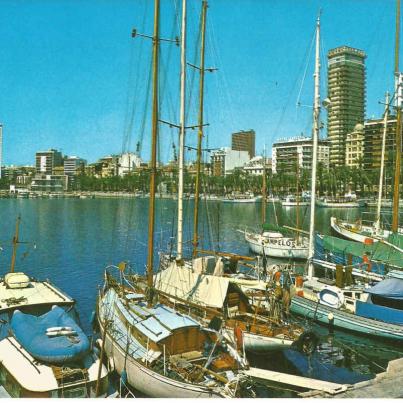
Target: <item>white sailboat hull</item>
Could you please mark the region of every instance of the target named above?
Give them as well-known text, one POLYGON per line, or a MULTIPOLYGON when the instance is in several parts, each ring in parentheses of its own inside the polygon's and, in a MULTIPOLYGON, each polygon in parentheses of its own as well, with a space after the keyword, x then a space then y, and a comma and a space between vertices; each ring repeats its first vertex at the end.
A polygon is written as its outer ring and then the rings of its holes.
POLYGON ((244 203, 255 203, 261 199, 257 197, 253 197, 255 198, 249 198, 239 199, 233 198, 235 199, 222 199, 222 202, 227 203, 237 203, 235 204, 244 203))
MULTIPOLYGON (((331 217, 330 221, 331 227, 336 233, 348 239, 359 242, 364 243, 367 238, 371 238, 375 236, 375 232, 374 228, 369 226, 361 225, 359 229, 354 230, 352 224, 342 221, 338 222, 337 217, 331 217)), ((389 231, 385 231, 380 236, 385 238, 389 235, 389 231), (385 234, 387 236, 381 236, 385 234)), ((373 238, 374 242, 378 242, 378 240, 373 238)))
POLYGON ((316 206, 320 207, 329 208, 358 208, 360 203, 352 201, 348 202, 334 202, 330 201, 316 200, 316 206))
POLYGON ((308 206, 311 204, 308 202, 300 202, 298 203, 294 201, 282 201, 281 203, 283 207, 294 207, 298 206, 302 207, 304 206, 308 206))
MULTIPOLYGON (((148 397, 163 398, 200 398, 223 397, 222 395, 202 386, 195 385, 184 382, 177 381, 171 378, 165 376, 149 368, 144 364, 135 359, 125 352, 121 345, 107 333, 105 340, 105 352, 108 359, 112 362, 117 373, 121 375, 124 369, 126 371, 128 384, 135 389, 148 397)), ((100 326, 101 333, 103 334, 104 329, 100 326)))
POLYGON ((293 342, 293 341, 280 338, 260 336, 255 334, 244 333, 244 340, 245 350, 250 351, 263 352, 278 351, 290 348, 293 342))
MULTIPOLYGON (((243 342, 243 346, 246 351, 261 352, 271 352, 284 350, 290 348, 293 343, 293 340, 286 339, 279 337, 272 337, 243 332, 242 334, 243 342)), ((226 338, 232 343, 236 345, 237 341, 235 339, 233 329, 228 329, 225 334, 226 338)))
POLYGON ((301 245, 297 245, 295 239, 286 237, 278 238, 267 238, 259 234, 251 234, 245 233, 245 239, 248 243, 251 251, 257 254, 263 255, 263 253, 267 256, 271 257, 282 258, 307 259, 308 255, 308 246, 303 244, 301 245))

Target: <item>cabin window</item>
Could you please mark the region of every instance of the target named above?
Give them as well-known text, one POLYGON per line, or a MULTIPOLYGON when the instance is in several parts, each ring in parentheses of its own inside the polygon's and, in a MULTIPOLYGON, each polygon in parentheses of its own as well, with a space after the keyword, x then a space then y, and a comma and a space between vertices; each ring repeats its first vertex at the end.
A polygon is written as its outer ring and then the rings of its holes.
POLYGON ((344 295, 346 297, 352 297, 352 292, 345 292, 344 295))

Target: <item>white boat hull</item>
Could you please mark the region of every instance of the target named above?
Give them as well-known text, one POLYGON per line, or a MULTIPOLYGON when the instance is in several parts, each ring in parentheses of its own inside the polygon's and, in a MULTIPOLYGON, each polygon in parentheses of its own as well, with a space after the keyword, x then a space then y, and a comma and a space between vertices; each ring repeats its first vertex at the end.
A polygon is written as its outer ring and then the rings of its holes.
POLYGON ((290 348, 293 342, 293 341, 285 339, 272 337, 266 337, 248 333, 244 333, 244 340, 245 350, 249 351, 264 352, 278 351, 290 348))
POLYGON ((301 207, 308 206, 311 204, 308 202, 299 202, 297 205, 297 202, 285 201, 281 202, 281 203, 283 207, 295 207, 299 206, 301 207))
MULTIPOLYGON (((281 338, 271 337, 253 334, 247 332, 243 332, 242 335, 243 341, 243 345, 246 351, 261 352, 271 352, 284 350, 290 348, 294 342, 292 340, 281 338)), ((225 333, 226 338, 233 344, 236 345, 237 341, 235 340, 234 335, 233 329, 228 329, 225 333)))
POLYGON ((308 245, 297 245, 295 238, 267 238, 259 234, 251 234, 245 233, 245 240, 247 241, 252 252, 262 255, 264 254, 269 257, 282 258, 307 259, 308 255, 308 245))
MULTIPOLYGON (((128 384, 135 389, 148 397, 163 398, 198 398, 223 397, 222 395, 211 390, 206 387, 200 386, 178 381, 158 373, 132 357, 126 353, 124 349, 111 336, 108 332, 105 339, 105 352, 108 359, 112 362, 117 373, 121 375, 124 369, 126 371, 128 384)), ((100 325, 101 333, 103 333, 103 329, 100 325)))
POLYGON ((358 208, 360 203, 352 201, 350 202, 336 202, 328 201, 316 200, 316 206, 320 207, 329 208, 358 208))
POLYGON ((244 203, 255 203, 260 200, 260 199, 256 197, 254 198, 236 199, 222 199, 222 202, 227 203, 237 203, 235 204, 244 203))
POLYGON ((364 243, 367 238, 371 238, 374 242, 378 242, 380 238, 387 239, 391 235, 391 231, 385 230, 381 230, 378 234, 373 226, 360 225, 358 229, 354 229, 352 224, 344 221, 338 221, 336 217, 331 217, 330 223, 333 230, 340 235, 346 238, 359 242, 364 243))

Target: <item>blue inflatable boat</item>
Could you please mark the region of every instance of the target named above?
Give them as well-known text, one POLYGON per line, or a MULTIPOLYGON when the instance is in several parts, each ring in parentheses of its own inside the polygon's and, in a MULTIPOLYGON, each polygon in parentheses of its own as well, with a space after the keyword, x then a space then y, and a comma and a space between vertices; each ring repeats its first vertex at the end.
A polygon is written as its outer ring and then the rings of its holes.
POLYGON ((75 321, 60 307, 54 306, 50 311, 41 316, 37 316, 25 314, 18 310, 14 311, 11 321, 11 328, 17 341, 35 358, 46 363, 59 364, 79 360, 88 353, 90 346, 89 340, 75 321))

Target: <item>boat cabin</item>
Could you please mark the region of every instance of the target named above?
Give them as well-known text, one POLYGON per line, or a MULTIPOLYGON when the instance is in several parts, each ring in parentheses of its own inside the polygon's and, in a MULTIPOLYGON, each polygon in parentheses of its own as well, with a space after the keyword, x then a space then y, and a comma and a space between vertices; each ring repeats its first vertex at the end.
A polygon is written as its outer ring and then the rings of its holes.
MULTIPOLYGON (((38 361, 31 356, 27 350, 12 337, 8 337, 0 341, 0 383, 3 387, 4 391, 11 397, 23 398, 30 397, 40 398, 55 397, 72 398, 95 397, 96 384, 99 365, 99 361, 97 360, 82 367, 69 366, 65 365, 61 367, 43 363, 38 361)), ((106 397, 108 385, 108 374, 106 369, 103 365, 101 375, 100 396, 106 397)))

